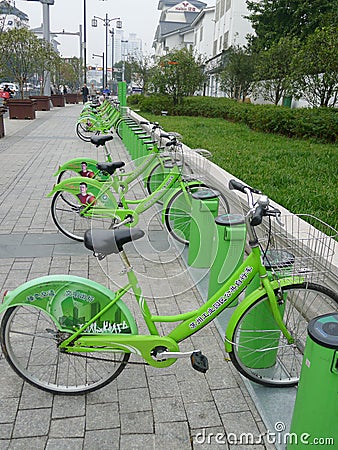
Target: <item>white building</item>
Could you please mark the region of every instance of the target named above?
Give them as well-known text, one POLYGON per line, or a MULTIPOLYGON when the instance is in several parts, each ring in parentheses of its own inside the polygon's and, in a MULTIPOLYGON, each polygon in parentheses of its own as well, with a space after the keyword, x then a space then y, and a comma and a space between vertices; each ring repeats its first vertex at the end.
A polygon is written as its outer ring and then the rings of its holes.
POLYGON ((202 2, 192 0, 188 2, 179 2, 175 0, 160 0, 158 7, 162 12, 154 40, 155 55, 160 56, 173 49, 179 49, 185 47, 193 47, 196 52, 206 58, 206 69, 208 76, 208 81, 205 91, 205 95, 216 96, 222 96, 223 94, 219 87, 217 79, 217 73, 224 64, 224 56, 227 49, 232 46, 243 46, 247 43, 246 35, 254 33, 249 20, 245 18, 249 13, 246 4, 246 0, 216 0, 216 5, 211 7, 202 2))
POLYGON ((200 1, 194 0, 179 2, 176 0, 159 0, 158 9, 162 11, 157 29, 155 35, 153 46, 155 49, 155 56, 161 56, 173 49, 188 48, 192 48, 194 41, 194 31, 191 25, 194 20, 207 5, 200 1))

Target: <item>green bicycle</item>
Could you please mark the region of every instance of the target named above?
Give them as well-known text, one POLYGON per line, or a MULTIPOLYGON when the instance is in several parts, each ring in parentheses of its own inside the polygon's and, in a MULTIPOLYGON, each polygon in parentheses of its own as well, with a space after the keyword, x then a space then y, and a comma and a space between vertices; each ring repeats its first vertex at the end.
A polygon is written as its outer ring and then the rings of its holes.
MULTIPOLYGON (((189 238, 191 211, 191 195, 199 190, 207 188, 214 189, 213 187, 197 180, 192 180, 190 176, 186 179, 183 173, 184 164, 181 158, 176 155, 179 148, 175 137, 166 144, 170 152, 165 158, 163 164, 168 170, 164 175, 160 183, 152 193, 141 199, 131 200, 126 198, 125 194, 128 190, 128 184, 121 180, 121 176, 115 174, 116 170, 124 166, 123 162, 97 164, 98 169, 103 173, 107 173, 112 177, 107 182, 103 183, 91 178, 76 177, 67 179, 54 186, 48 196, 53 196, 51 207, 52 219, 59 230, 69 238, 79 241, 83 241, 84 232, 91 226, 98 226, 105 229, 119 227, 123 225, 134 227, 138 223, 140 215, 157 203, 163 202, 162 222, 166 225, 169 232, 175 239, 184 244, 188 244, 189 238), (119 198, 115 199, 117 193, 119 198)), ((229 212, 229 205, 224 195, 220 195, 219 200, 221 213, 229 212)), ((96 136, 95 139, 104 141, 105 137, 96 136)), ((149 177, 154 176, 150 173, 149 177)))
MULTIPOLYGON (((338 310, 338 296, 327 287, 309 282, 306 278, 308 267, 301 266, 292 274, 290 267, 281 277, 275 272, 272 278, 262 261, 270 259, 268 252, 261 250, 255 229, 265 216, 278 219, 280 212, 271 207, 266 196, 262 196, 253 204, 253 189, 234 181, 229 187, 246 193, 250 209, 245 217, 251 252, 219 290, 198 309, 173 316, 152 315, 123 247, 127 243, 140 238, 144 235, 143 231, 136 229, 104 230, 88 230, 85 235, 85 246, 99 258, 112 254, 120 254, 129 282, 114 293, 97 283, 84 278, 61 275, 46 276, 30 281, 7 293, 0 308, 0 313, 4 312, 0 329, 2 350, 9 364, 20 377, 40 389, 57 394, 80 394, 93 391, 106 385, 116 378, 127 365, 131 354, 137 355, 144 363, 157 368, 169 367, 179 358, 190 358, 193 368, 203 373, 208 370, 208 360, 199 349, 181 353, 179 344, 187 338, 202 329, 228 307, 233 305, 258 273, 260 280, 260 288, 254 290, 242 300, 232 313, 225 335, 225 348, 235 366, 244 376, 262 385, 282 387, 295 385, 298 381, 307 332, 307 324, 314 316, 338 310), (130 292, 134 294, 149 334, 139 334, 135 319, 123 300, 124 295, 130 292), (161 336, 156 326, 157 323, 179 323, 168 335, 161 336)), ((326 239, 318 253, 326 247, 326 239)))

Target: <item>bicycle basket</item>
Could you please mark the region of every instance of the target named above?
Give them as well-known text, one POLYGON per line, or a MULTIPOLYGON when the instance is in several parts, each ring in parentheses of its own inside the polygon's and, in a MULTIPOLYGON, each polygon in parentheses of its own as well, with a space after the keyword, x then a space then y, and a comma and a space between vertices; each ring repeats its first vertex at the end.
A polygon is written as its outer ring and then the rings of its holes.
POLYGON ((282 217, 283 227, 274 221, 269 239, 268 230, 264 225, 264 230, 259 239, 260 244, 267 249, 264 259, 265 266, 279 277, 291 276, 300 277, 305 280, 314 282, 323 281, 333 269, 332 262, 337 246, 338 231, 319 219, 311 215, 303 214, 296 215, 286 215, 282 217))
POLYGON ((191 173, 194 178, 200 180, 204 180, 207 178, 209 159, 211 159, 212 155, 210 151, 203 149, 193 149, 184 153, 185 158, 185 162, 189 168, 191 173))

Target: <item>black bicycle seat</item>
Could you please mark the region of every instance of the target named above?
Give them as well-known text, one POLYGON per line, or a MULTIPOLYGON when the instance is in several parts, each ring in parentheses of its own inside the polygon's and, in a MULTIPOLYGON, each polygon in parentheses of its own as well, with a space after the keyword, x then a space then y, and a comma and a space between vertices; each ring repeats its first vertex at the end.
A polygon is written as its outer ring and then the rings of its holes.
POLYGON ((97 164, 97 168, 101 171, 105 172, 111 175, 118 169, 126 165, 125 164, 123 161, 118 161, 116 162, 111 162, 105 163, 107 162, 99 163, 97 164))
POLYGON ((84 244, 86 248, 93 251, 98 254, 107 255, 114 253, 118 253, 122 251, 125 244, 132 241, 142 238, 145 234, 144 231, 136 228, 124 228, 122 229, 111 230, 93 229, 87 230, 84 235, 84 244))
POLYGON ((95 135, 91 136, 91 143, 97 146, 97 147, 105 145, 105 143, 113 139, 113 135, 109 134, 111 135, 95 135))

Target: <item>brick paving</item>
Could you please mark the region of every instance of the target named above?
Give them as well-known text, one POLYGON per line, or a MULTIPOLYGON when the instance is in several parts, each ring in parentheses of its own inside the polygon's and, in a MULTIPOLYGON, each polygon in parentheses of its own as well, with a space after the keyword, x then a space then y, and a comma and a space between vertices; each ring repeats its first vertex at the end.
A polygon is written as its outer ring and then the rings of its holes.
MULTIPOLYGON (((85 395, 73 397, 52 395, 39 390, 22 381, 10 368, 0 352, 0 449, 107 449, 166 449, 248 449, 247 444, 225 443, 224 435, 251 433, 257 437, 267 430, 241 378, 225 357, 222 340, 215 326, 210 325, 180 345, 183 351, 199 348, 208 356, 210 369, 205 375, 193 370, 188 359, 180 359, 170 368, 158 369, 143 365, 129 365, 115 381, 101 390, 85 395)), ((16 121, 5 119, 6 136, 0 142, 1 179, 0 186, 0 295, 26 281, 44 275, 61 273, 84 276, 114 288, 122 283, 125 276, 120 273, 121 265, 118 257, 110 257, 99 264, 80 243, 69 240, 56 230, 49 213, 51 199, 46 197, 55 182, 53 175, 59 165, 72 157, 85 156, 102 159, 101 155, 90 144, 80 141, 75 133, 75 124, 82 105, 69 105, 47 112, 38 112, 34 121, 16 121)), ((127 252, 138 275, 142 288, 152 310, 159 314, 184 312, 201 304, 202 300, 182 261, 179 250, 170 242, 161 226, 156 208, 141 217, 140 227, 147 229, 147 237, 128 245, 127 252)), ((127 155, 119 139, 116 135, 109 147, 117 159, 127 160, 127 155)), ((251 450, 271 449, 276 447, 262 443, 249 446, 251 450)), ((170 324, 161 324, 162 330, 167 333, 170 324)), ((144 326, 139 319, 139 330, 144 331, 144 326)), ((135 304, 127 304, 136 313, 135 304)), ((135 186, 135 196, 140 186, 135 186)))

